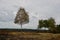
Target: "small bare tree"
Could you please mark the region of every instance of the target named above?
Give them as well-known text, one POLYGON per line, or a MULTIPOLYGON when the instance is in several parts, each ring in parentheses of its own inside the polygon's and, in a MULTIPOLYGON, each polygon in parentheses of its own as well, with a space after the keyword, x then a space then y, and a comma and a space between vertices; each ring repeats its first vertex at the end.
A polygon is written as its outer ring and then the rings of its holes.
POLYGON ((25 9, 21 7, 18 11, 16 15, 14 23, 17 24, 21 25, 21 29, 22 27, 22 25, 28 23, 29 21, 29 16, 25 10, 25 9))

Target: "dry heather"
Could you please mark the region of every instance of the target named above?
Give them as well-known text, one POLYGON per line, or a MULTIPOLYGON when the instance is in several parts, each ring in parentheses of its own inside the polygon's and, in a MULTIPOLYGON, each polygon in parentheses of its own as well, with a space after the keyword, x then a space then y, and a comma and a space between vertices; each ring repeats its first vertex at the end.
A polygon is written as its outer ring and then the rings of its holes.
POLYGON ((22 37, 23 40, 32 40, 30 39, 35 40, 60 40, 60 34, 47 33, 41 33, 29 32, 12 32, 8 34, 11 35, 12 35, 18 39, 22 37))
POLYGON ((4 39, 4 37, 3 37, 3 39, 1 38, 1 36, 4 36, 4 35, 2 35, 0 36, 0 40, 5 40, 6 39, 6 40, 60 40, 60 34, 53 34, 53 33, 37 33, 37 32, 8 32, 7 38, 5 34, 5 39, 4 39))

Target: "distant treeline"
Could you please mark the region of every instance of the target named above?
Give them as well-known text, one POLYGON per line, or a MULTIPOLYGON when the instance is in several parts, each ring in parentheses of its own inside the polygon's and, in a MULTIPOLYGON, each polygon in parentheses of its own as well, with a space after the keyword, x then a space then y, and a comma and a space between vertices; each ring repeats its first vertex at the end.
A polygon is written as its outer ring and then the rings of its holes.
POLYGON ((0 34, 6 34, 10 32, 29 32, 33 33, 31 32, 40 33, 60 33, 60 30, 59 32, 60 29, 58 30, 57 31, 45 30, 33 29, 0 29, 0 34), (2 31, 3 31, 3 32, 2 33, 2 31))

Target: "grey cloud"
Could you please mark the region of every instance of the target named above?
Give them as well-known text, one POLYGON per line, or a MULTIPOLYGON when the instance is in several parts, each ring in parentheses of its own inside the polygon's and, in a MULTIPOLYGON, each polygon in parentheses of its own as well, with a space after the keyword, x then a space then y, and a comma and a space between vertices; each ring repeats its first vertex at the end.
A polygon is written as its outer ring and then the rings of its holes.
MULTIPOLYGON (((16 16, 13 14, 15 12, 17 13, 18 10, 19 10, 20 6, 23 6, 27 10, 27 12, 29 12, 29 16, 30 16, 30 21, 28 25, 26 25, 28 29, 29 27, 32 28, 32 26, 35 26, 36 29, 38 23, 38 19, 46 19, 50 17, 54 17, 56 20, 57 23, 60 23, 60 20, 59 17, 60 17, 60 0, 0 0, 0 23, 2 21, 3 22, 3 21, 10 22, 10 21, 14 21, 14 17, 16 16), (38 13, 36 14, 36 13, 38 13), (33 21, 33 20, 35 20, 33 21), (28 26, 30 26, 28 27, 28 26), (39 15, 39 16, 38 16, 39 15), (33 25, 32 24, 33 24, 33 25), (32 25, 32 26, 31 25, 32 25)), ((10 25, 8 24, 10 26, 10 25)), ((11 24, 11 25, 13 25, 11 24)), ((1 25, 2 26, 2 25, 1 25)), ((34 27, 33 27, 34 28, 34 27)))

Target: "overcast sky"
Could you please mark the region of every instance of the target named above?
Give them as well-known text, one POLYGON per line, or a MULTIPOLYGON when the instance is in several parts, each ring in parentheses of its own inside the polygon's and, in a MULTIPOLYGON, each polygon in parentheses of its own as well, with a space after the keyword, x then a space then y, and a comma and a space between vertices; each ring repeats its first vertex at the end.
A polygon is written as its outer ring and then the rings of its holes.
POLYGON ((31 28, 36 29, 38 24, 38 20, 43 19, 49 19, 47 18, 53 17, 58 25, 59 23, 60 25, 60 17, 59 19, 60 15, 60 0, 0 0, 0 28, 20 28, 20 25, 14 24, 14 19, 16 15, 16 14, 20 7, 26 8, 24 9, 28 12, 29 16, 30 20, 29 18, 30 22, 27 24, 23 25, 23 28, 31 28))

